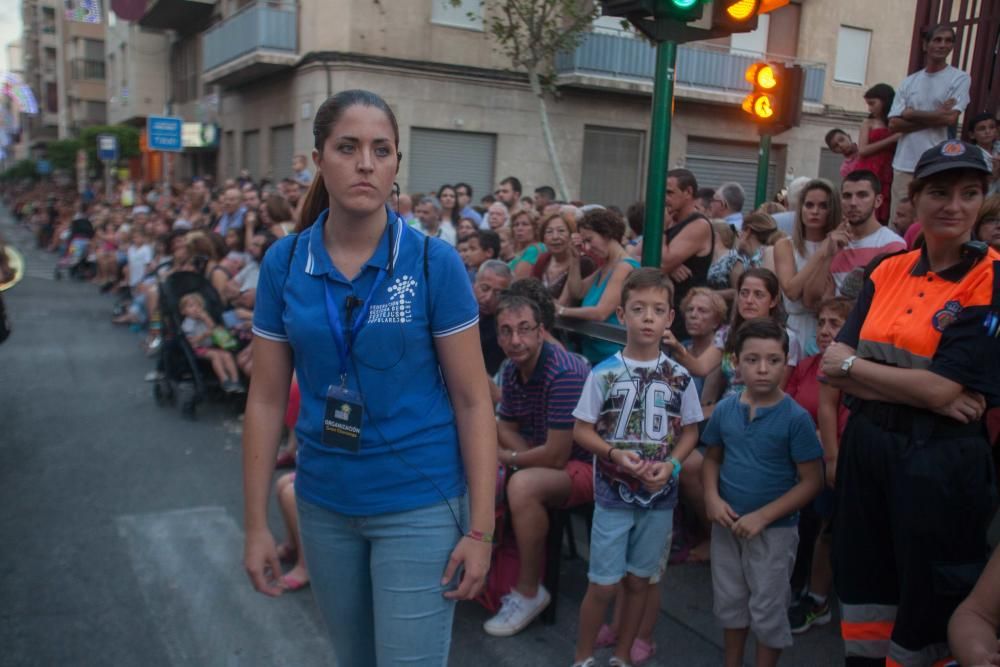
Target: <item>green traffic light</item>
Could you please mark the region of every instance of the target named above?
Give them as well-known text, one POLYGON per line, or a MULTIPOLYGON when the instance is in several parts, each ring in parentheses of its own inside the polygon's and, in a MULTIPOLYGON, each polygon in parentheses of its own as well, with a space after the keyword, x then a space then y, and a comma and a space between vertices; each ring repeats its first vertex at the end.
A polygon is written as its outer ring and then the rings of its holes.
POLYGON ((671 2, 676 8, 683 9, 689 9, 696 5, 700 0, 671 0, 671 2))

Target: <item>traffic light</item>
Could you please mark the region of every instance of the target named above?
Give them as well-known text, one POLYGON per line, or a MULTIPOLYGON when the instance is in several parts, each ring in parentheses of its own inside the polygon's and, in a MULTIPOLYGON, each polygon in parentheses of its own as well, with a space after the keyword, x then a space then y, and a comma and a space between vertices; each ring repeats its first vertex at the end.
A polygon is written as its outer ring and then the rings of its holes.
POLYGON ((713 4, 712 27, 713 31, 728 33, 748 32, 757 29, 759 15, 768 13, 788 4, 790 0, 714 0, 713 4))
POLYGON ((650 17, 658 19, 669 19, 683 23, 695 21, 701 18, 703 10, 703 6, 707 0, 602 0, 601 3, 604 15, 610 16, 637 17, 650 17))
POLYGON ((670 18, 682 22, 687 22, 696 21, 701 18, 703 10, 703 0, 657 0, 657 15, 670 18))
POLYGON ((800 121, 804 86, 803 69, 798 66, 788 66, 777 63, 758 62, 751 65, 744 74, 753 87, 753 91, 744 99, 742 107, 758 125, 762 132, 774 134, 799 125, 800 121))

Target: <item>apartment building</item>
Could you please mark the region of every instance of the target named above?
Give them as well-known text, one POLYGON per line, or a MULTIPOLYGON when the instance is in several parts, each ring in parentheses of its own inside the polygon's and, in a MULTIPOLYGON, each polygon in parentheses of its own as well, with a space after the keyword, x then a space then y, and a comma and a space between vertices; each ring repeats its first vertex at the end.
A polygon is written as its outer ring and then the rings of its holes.
MULTIPOLYGON (((153 0, 141 24, 155 14, 177 16, 178 26, 196 9, 210 26, 198 35, 201 93, 217 87, 221 145, 218 172, 222 177, 247 168, 255 178, 288 176, 292 154, 312 149, 311 121, 316 109, 329 94, 349 88, 368 88, 385 97, 398 115, 404 156, 398 180, 405 191, 424 191, 455 179, 472 183, 477 194, 489 191, 498 179, 517 174, 528 189, 555 181, 541 135, 537 106, 523 74, 513 72, 487 36, 481 1, 465 0, 456 8, 446 0, 317 0, 208 3, 197 0, 153 0)), ((739 106, 749 85, 742 79, 746 66, 762 55, 805 66, 806 100, 802 126, 775 137, 771 168, 771 191, 795 175, 836 175, 837 161, 822 144, 826 131, 834 125, 855 132, 866 113, 862 92, 879 81, 896 85, 906 74, 916 0, 796 0, 762 19, 756 32, 679 48, 670 164, 690 167, 708 186, 736 179, 752 190, 757 161, 756 131, 739 106)), ((574 52, 561 55, 556 63, 562 94, 549 104, 550 120, 571 196, 622 206, 643 196, 655 53, 650 44, 622 30, 617 19, 601 18, 574 52)))
POLYGON ((66 3, 55 0, 22 0, 23 37, 26 81, 38 97, 40 112, 26 123, 30 146, 39 150, 48 141, 75 136, 85 127, 107 123, 104 48, 105 29, 99 15, 89 16, 67 8, 66 3))
POLYGON ((58 3, 54 0, 22 0, 23 44, 23 78, 34 93, 39 107, 39 114, 22 117, 22 135, 24 143, 32 150, 48 141, 59 138, 59 101, 57 67, 59 61, 58 50, 56 8, 58 3))

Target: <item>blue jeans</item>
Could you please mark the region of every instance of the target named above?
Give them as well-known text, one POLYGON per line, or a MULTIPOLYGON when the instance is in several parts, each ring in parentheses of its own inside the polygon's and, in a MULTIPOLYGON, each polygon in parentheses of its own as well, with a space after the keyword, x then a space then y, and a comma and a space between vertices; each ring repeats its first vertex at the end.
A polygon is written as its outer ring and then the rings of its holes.
POLYGON ((467 502, 465 497, 410 511, 360 517, 346 516, 298 499, 298 508, 301 534, 312 590, 328 629, 338 665, 355 667, 383 667, 391 665, 447 665, 455 603, 443 597, 445 591, 457 586, 457 578, 445 586, 440 583, 450 555, 467 525, 467 502), (455 524, 455 516, 461 522, 462 530, 455 524))

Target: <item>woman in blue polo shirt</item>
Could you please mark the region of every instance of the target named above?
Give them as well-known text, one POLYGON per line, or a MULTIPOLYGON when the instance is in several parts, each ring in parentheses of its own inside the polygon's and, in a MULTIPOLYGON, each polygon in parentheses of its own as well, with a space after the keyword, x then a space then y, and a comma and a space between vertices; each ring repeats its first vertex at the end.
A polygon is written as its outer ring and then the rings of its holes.
POLYGON ((478 308, 461 261, 452 248, 409 227, 385 206, 399 165, 398 128, 393 112, 379 96, 355 89, 331 97, 316 111, 313 159, 319 173, 304 202, 299 232, 278 242, 263 258, 254 317, 254 371, 244 424, 245 566, 256 590, 272 596, 282 593, 277 552, 266 518, 270 483, 292 371, 296 372, 303 397, 296 432, 300 445, 296 484, 302 539, 315 596, 330 632, 339 665, 447 664, 455 599, 472 599, 482 586, 489 565, 496 458, 496 429, 478 337, 478 308))

